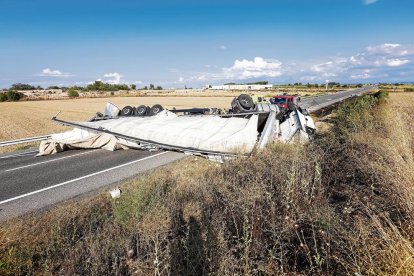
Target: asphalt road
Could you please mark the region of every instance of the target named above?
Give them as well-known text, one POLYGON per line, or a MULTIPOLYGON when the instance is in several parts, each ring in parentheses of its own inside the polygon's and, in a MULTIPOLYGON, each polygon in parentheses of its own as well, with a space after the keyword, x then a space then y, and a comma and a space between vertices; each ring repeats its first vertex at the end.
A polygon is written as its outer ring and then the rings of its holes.
POLYGON ((107 189, 135 176, 140 174, 183 158, 184 154, 175 152, 159 151, 153 152, 134 150, 122 150, 111 152, 104 150, 72 150, 55 155, 36 157, 37 151, 32 150, 23 152, 5 155, 0 155, 0 221, 47 207, 62 201, 98 190, 107 189))
POLYGON ((306 109, 312 112, 331 105, 335 103, 340 102, 350 97, 358 96, 371 90, 375 90, 377 88, 374 86, 367 86, 369 87, 364 87, 356 89, 343 91, 332 94, 323 95, 314 97, 302 98, 299 104, 302 109, 306 109))
MULTIPOLYGON (((84 195, 97 190, 108 189, 114 187, 121 182, 152 169, 162 166, 185 157, 183 153, 160 151, 153 152, 134 150, 122 150, 111 152, 104 150, 73 150, 50 156, 36 157, 37 150, 30 150, 11 154, 0 155, 0 221, 34 211, 46 208, 65 200, 84 195)), ((334 94, 302 99, 299 103, 301 107, 312 112, 352 96, 364 93, 373 88, 372 87, 340 92, 334 94)))

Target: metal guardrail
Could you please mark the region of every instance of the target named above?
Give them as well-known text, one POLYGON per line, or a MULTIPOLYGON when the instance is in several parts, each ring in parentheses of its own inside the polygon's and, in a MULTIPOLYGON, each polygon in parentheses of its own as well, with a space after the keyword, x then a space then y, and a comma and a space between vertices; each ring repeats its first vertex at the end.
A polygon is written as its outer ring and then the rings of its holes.
POLYGON ((7 141, 0 142, 0 147, 4 147, 9 146, 20 144, 33 142, 46 140, 50 138, 52 136, 48 135, 44 135, 46 136, 41 136, 26 138, 19 139, 15 140, 7 141))

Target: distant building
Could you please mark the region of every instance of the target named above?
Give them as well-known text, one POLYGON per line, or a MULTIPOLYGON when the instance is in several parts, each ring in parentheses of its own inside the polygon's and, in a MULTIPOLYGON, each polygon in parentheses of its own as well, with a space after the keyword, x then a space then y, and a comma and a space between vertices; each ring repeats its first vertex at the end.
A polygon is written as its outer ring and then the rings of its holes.
POLYGON ((271 84, 261 85, 263 84, 251 84, 253 85, 245 84, 227 84, 223 85, 209 85, 208 84, 207 89, 216 90, 263 90, 272 89, 273 85, 271 84))

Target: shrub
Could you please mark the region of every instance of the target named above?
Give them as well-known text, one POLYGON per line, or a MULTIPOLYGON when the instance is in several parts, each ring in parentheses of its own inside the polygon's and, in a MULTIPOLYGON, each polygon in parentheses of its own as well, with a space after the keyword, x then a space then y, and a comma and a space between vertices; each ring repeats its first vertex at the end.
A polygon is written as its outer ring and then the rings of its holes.
POLYGON ((22 94, 12 90, 9 90, 7 93, 8 102, 9 101, 18 101, 22 98, 22 94))
POLYGON ((69 97, 70 98, 74 98, 79 97, 79 95, 78 91, 72 88, 70 88, 67 93, 69 97))
POLYGON ((8 100, 6 93, 0 93, 0 102, 3 102, 8 100))

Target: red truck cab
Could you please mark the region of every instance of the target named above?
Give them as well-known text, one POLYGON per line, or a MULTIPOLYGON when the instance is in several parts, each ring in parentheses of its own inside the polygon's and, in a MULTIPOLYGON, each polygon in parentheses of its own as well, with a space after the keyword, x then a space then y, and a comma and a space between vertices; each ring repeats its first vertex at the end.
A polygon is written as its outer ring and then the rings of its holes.
POLYGON ((289 103, 293 103, 296 107, 298 106, 298 102, 300 99, 299 97, 290 95, 279 95, 277 96, 273 96, 270 100, 271 103, 277 105, 282 109, 288 109, 289 103))

